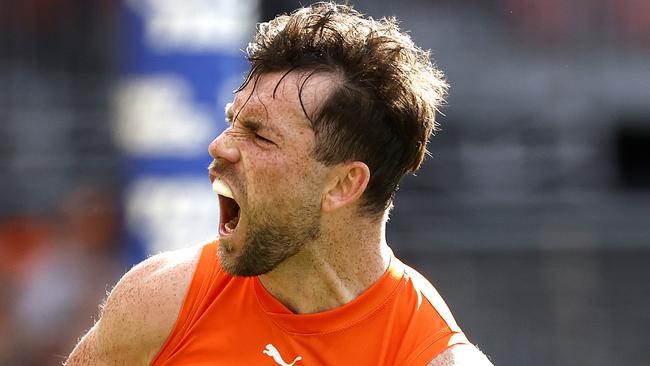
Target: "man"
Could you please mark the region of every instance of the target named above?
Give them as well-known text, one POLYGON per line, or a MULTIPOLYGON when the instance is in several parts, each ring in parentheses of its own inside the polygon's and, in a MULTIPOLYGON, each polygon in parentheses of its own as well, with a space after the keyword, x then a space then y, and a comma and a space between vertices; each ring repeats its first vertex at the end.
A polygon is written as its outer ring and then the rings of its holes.
POLYGON ((394 257, 385 240, 385 224, 400 177, 418 169, 425 155, 427 141, 434 128, 434 116, 447 88, 441 73, 432 66, 427 53, 415 46, 407 35, 400 33, 395 20, 368 20, 347 6, 319 3, 261 25, 253 43, 247 49, 252 70, 225 111, 230 126, 211 143, 209 175, 220 204, 219 238, 212 243, 153 256, 130 270, 114 288, 103 309, 101 318, 76 346, 66 365, 478 365, 491 364, 466 338, 438 294, 424 278, 394 257))

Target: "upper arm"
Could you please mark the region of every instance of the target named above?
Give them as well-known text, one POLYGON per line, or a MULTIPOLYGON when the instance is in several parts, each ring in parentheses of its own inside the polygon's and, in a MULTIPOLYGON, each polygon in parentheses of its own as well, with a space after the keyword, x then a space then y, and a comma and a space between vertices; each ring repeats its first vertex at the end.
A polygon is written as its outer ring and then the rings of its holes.
POLYGON ((475 347, 467 344, 458 344, 450 347, 441 353, 427 364, 427 366, 493 366, 493 365, 484 354, 475 347))
POLYGON ((110 293, 101 312, 100 319, 80 341, 64 364, 68 366, 83 365, 113 365, 117 364, 132 365, 148 364, 165 341, 173 327, 190 283, 197 255, 186 250, 156 255, 142 262, 125 274, 110 293))

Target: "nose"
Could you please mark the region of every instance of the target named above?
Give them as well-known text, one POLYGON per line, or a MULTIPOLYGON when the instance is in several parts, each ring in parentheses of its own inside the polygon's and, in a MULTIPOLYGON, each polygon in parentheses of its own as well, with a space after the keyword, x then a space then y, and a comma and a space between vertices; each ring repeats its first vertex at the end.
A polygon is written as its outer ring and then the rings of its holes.
POLYGON ((241 157, 240 152, 237 146, 235 141, 228 136, 227 131, 229 130, 225 130, 211 142, 209 146, 208 151, 210 155, 213 159, 222 159, 232 164, 237 163, 241 157))

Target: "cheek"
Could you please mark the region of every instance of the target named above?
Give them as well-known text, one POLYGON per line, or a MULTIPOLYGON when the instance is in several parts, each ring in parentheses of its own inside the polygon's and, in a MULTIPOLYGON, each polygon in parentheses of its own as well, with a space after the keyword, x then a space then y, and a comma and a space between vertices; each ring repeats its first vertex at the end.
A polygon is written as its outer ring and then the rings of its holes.
POLYGON ((246 165, 244 174, 248 188, 248 193, 258 197, 266 195, 275 195, 277 191, 289 183, 291 172, 285 166, 274 159, 258 156, 255 160, 246 165))
POLYGON ((313 193, 316 188, 316 180, 312 170, 305 162, 295 161, 286 161, 282 163, 270 159, 266 160, 261 159, 250 167, 250 172, 255 172, 248 175, 250 188, 255 195, 260 196, 266 195, 275 199, 279 199, 289 200, 299 197, 304 198, 306 194, 313 193))

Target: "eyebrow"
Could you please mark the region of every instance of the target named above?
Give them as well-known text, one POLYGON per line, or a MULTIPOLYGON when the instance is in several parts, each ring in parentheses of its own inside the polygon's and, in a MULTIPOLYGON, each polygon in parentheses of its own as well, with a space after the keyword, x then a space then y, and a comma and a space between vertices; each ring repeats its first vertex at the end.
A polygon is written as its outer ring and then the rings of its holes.
POLYGON ((257 121, 244 119, 246 120, 241 120, 240 123, 244 128, 254 132, 260 130, 268 130, 273 131, 272 129, 268 127, 257 121))

